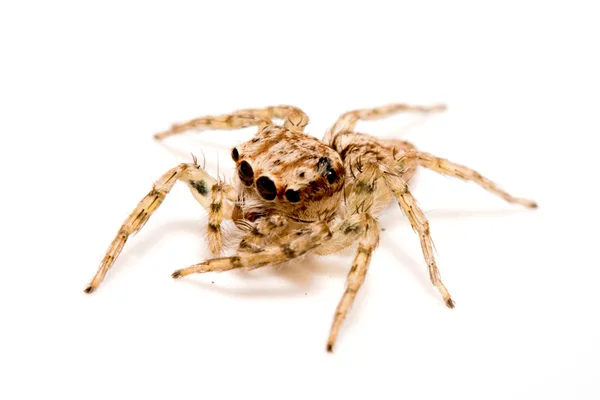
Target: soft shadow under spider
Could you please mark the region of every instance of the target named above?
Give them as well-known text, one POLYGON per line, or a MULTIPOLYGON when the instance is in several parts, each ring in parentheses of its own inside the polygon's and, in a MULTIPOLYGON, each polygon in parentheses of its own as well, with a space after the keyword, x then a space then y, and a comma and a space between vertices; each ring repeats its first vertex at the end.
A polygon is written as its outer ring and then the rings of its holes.
POLYGON ((240 297, 297 297, 304 296, 313 289, 316 276, 321 275, 345 277, 348 271, 343 267, 343 263, 336 263, 328 262, 326 258, 309 255, 301 260, 293 260, 282 265, 275 265, 249 270, 230 271, 227 273, 237 273, 246 281, 251 279, 260 280, 266 275, 272 275, 283 278, 287 281, 293 284, 284 288, 267 288, 263 287, 249 288, 245 288, 221 286, 216 286, 205 279, 188 279, 183 281, 194 285, 204 290, 206 289, 240 297))
MULTIPOLYGON (((202 224, 196 220, 182 219, 180 220, 164 222, 161 226, 156 226, 144 233, 144 240, 134 241, 124 249, 121 256, 115 263, 115 267, 110 270, 110 275, 117 275, 120 271, 119 264, 135 264, 151 250, 157 246, 165 237, 175 232, 184 232, 198 236, 198 243, 202 243, 205 239, 202 232, 202 224)), ((106 279, 110 279, 109 275, 106 279)))
MULTIPOLYGON (((312 288, 316 275, 322 275, 340 277, 346 276, 348 271, 344 266, 352 262, 351 251, 344 251, 337 254, 326 256, 309 255, 301 260, 293 260, 282 265, 275 265, 248 271, 244 270, 235 272, 242 274, 244 279, 259 279, 266 274, 281 277, 294 284, 290 287, 278 289, 254 288, 250 289, 230 288, 223 286, 216 286, 204 280, 189 279, 184 281, 209 290, 250 297, 302 296, 312 288)), ((118 274, 118 263, 134 263, 138 261, 161 241, 165 237, 175 232, 185 232, 196 236, 199 244, 205 241, 201 223, 196 220, 185 219, 163 223, 148 232, 143 240, 134 242, 123 253, 111 275, 118 274)), ((416 280, 420 282, 424 289, 433 290, 424 267, 420 261, 409 256, 399 248, 394 238, 382 231, 381 236, 380 248, 388 248, 398 261, 398 266, 402 267, 406 266, 416 280)), ((516 209, 510 210, 477 210, 460 209, 456 210, 433 210, 425 213, 431 221, 442 219, 458 219, 466 217, 499 216, 525 211, 516 209)), ((394 223, 410 228, 407 219, 394 219, 394 223)), ((198 255, 203 258, 213 257, 207 251, 198 255)), ((174 264, 173 268, 181 267, 174 264)))
MULTIPOLYGON (((302 295, 310 289, 316 275, 341 276, 346 276, 347 272, 341 264, 328 262, 324 257, 309 255, 301 260, 291 261, 281 265, 275 265, 253 270, 244 270, 228 272, 242 274, 245 280, 260 279, 265 274, 278 276, 294 284, 292 288, 273 291, 264 289, 241 290, 251 296, 258 296, 262 292, 268 296, 278 294, 285 294, 302 295)), ((195 236, 200 247, 206 240, 202 223, 197 220, 182 219, 174 221, 168 221, 159 226, 155 226, 145 234, 143 240, 133 242, 123 253, 113 269, 111 275, 119 274, 119 264, 136 263, 146 254, 161 242, 164 238, 177 232, 183 232, 195 236)), ((241 289, 232 289, 215 286, 202 280, 189 279, 184 282, 193 282, 198 285, 217 291, 222 290, 237 292, 241 289)), ((213 257, 206 249, 198 253, 198 260, 190 260, 190 264, 213 257)), ((180 268, 185 266, 172 265, 173 269, 180 268)))
POLYGON ((181 283, 195 286, 203 291, 209 290, 217 293, 239 297, 273 298, 290 297, 297 297, 304 296, 309 291, 311 286, 309 281, 307 286, 301 287, 295 286, 289 286, 281 288, 268 288, 260 287, 256 288, 240 287, 230 287, 217 285, 205 280, 186 279, 179 283, 181 283))
MULTIPOLYGON (((253 270, 241 270, 240 273, 247 279, 261 279, 261 275, 266 273, 280 277, 293 283, 300 287, 304 287, 307 283, 312 282, 316 275, 338 276, 347 276, 348 269, 343 268, 343 261, 340 263, 331 262, 330 256, 318 256, 309 254, 301 259, 294 259, 282 264, 264 267, 253 270)), ((351 261, 346 262, 351 264, 351 261)))
MULTIPOLYGON (((411 257, 399 247, 396 239, 390 235, 386 235, 384 231, 380 236, 380 248, 386 247, 398 261, 398 265, 402 267, 407 267, 411 274, 422 286, 426 290, 434 294, 436 293, 434 286, 431 283, 427 271, 426 266, 422 260, 417 260, 411 257)), ((444 209, 427 211, 425 214, 428 218, 430 223, 435 226, 435 220, 456 220, 471 217, 502 216, 511 214, 527 212, 529 210, 516 208, 514 209, 496 209, 480 210, 458 209, 444 209)), ((410 228, 407 218, 397 219, 391 218, 394 224, 401 225, 403 229, 410 228)))

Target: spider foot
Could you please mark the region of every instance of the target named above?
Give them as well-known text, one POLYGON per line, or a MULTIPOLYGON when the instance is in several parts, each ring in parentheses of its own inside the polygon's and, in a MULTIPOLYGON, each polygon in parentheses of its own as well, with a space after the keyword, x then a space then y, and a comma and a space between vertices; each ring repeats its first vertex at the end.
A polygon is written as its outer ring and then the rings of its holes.
POLYGON ((173 279, 178 279, 185 276, 196 273, 200 273, 207 272, 204 268, 206 264, 202 263, 200 264, 194 265, 189 267, 177 270, 171 274, 173 279))
POLYGON ((538 208, 538 204, 534 201, 528 201, 528 204, 527 202, 526 207, 534 209, 538 208))
POLYGON ((183 275, 182 270, 178 270, 174 272, 173 271, 172 275, 171 275, 173 279, 178 279, 184 276, 184 273, 183 275))

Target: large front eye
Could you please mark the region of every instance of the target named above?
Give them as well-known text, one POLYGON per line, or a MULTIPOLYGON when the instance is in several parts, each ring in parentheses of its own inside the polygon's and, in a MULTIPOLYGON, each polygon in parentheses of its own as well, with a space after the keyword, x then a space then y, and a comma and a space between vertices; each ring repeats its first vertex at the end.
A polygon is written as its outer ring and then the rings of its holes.
POLYGON ((246 161, 242 161, 239 166, 238 169, 238 175, 241 181, 247 186, 251 186, 253 182, 253 170, 249 163, 246 161))
POLYGON ((294 203, 299 202, 300 200, 300 194, 298 191, 290 189, 288 189, 285 193, 286 198, 289 202, 294 203))
POLYGON ((329 169, 326 173, 326 177, 329 183, 329 184, 333 184, 337 179, 338 176, 335 170, 331 169, 329 169))
POLYGON ((277 194, 277 190, 275 185, 273 181, 267 177, 263 176, 258 178, 256 182, 256 186, 259 193, 264 199, 269 200, 274 200, 277 194))

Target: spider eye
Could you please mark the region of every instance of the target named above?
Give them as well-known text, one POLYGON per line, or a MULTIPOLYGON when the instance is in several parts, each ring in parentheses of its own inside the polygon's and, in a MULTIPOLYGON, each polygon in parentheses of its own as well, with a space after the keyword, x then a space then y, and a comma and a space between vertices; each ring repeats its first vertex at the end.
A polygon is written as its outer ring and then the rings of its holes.
POLYGON ((329 183, 330 184, 334 183, 337 179, 338 176, 335 170, 331 169, 326 172, 326 176, 329 183))
POLYGON ((237 149, 237 148, 234 147, 232 151, 231 156, 234 162, 237 162, 239 158, 239 153, 237 149))
POLYGON ((241 181, 247 186, 251 186, 253 182, 253 170, 249 163, 246 161, 242 161, 238 169, 238 175, 241 181))
POLYGON ((276 196, 277 192, 276 186, 272 180, 267 177, 263 176, 258 178, 256 182, 257 189, 259 193, 264 199, 269 200, 274 200, 276 196))
POLYGON ((326 157, 321 157, 323 158, 320 158, 317 164, 317 170, 322 171, 321 173, 326 177, 330 185, 331 184, 333 183, 337 180, 338 176, 331 164, 331 160, 330 159, 326 157))
POLYGON ((286 199, 290 202, 295 203, 300 201, 300 196, 299 192, 291 189, 290 189, 285 192, 286 199))

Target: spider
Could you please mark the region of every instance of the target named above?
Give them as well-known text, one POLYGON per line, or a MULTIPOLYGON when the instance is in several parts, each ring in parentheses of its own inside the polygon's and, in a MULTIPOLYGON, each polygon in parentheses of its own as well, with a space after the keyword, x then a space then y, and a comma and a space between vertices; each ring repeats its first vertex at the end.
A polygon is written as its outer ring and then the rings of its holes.
POLYGON ((123 248, 128 238, 138 232, 160 205, 177 181, 185 182, 194 197, 208 212, 207 238, 209 247, 215 257, 222 251, 222 221, 230 219, 243 234, 234 256, 216 257, 174 272, 171 276, 176 279, 192 274, 247 268, 255 268, 282 263, 308 254, 325 255, 337 252, 358 242, 344 293, 336 309, 326 347, 327 351, 332 352, 339 330, 365 278, 372 255, 379 242, 379 229, 376 215, 393 200, 397 201, 419 238, 431 281, 441 295, 447 307, 454 308, 455 304, 442 281, 433 253, 433 245, 428 221, 409 189, 408 183, 417 167, 421 166, 445 175, 473 182, 509 202, 532 208, 537 208, 536 202, 512 196, 474 170, 418 150, 409 142, 392 139, 381 139, 354 131, 358 120, 375 120, 405 111, 427 113, 445 110, 445 105, 422 106, 402 104, 392 104, 379 107, 352 111, 341 115, 320 140, 303 132, 309 121, 307 115, 297 107, 285 105, 239 110, 227 115, 208 116, 173 125, 171 129, 155 135, 158 140, 193 129, 235 129, 257 126, 258 131, 252 139, 232 149, 231 156, 236 166, 233 182, 228 184, 211 176, 193 159, 193 163, 182 163, 163 174, 124 222, 107 251, 96 274, 84 292, 91 293, 97 288, 123 248), (274 123, 273 119, 282 121, 283 125, 274 123))

